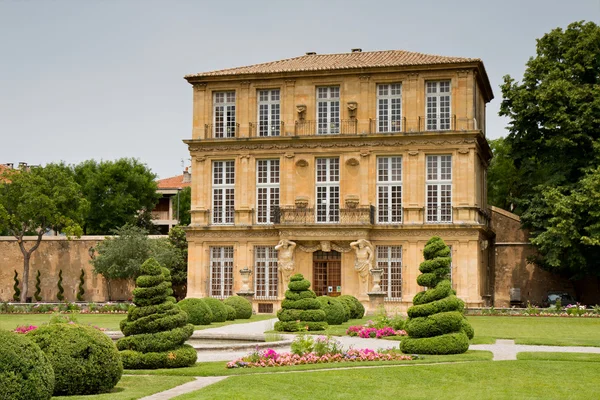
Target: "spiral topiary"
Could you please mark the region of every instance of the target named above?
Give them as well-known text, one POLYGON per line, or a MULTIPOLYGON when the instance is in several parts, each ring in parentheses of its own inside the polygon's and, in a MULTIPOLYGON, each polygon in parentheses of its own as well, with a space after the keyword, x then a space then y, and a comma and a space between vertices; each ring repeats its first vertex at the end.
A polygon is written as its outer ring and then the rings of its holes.
POLYGON ((171 273, 169 269, 165 267, 162 267, 161 269, 166 283, 167 281, 168 283, 167 297, 167 301, 170 301, 174 303, 178 303, 176 299, 173 295, 174 292, 172 288, 172 282, 171 273))
POLYGON ((57 285, 58 290, 57 294, 57 298, 59 301, 63 301, 64 299, 64 289, 62 285, 62 279, 63 281, 62 274, 62 268, 59 272, 59 277, 57 285))
POLYGON ((0 399, 25 400, 35 399, 46 400, 51 398, 54 390, 55 380, 53 369, 48 359, 39 346, 29 339, 26 335, 0 330, 0 399))
POLYGON ((458 354, 466 352, 469 346, 469 341, 474 333, 472 328, 463 315, 464 302, 457 298, 448 278, 450 271, 450 250, 440 237, 432 237, 427 243, 423 251, 424 259, 419 268, 422 274, 417 277, 417 283, 429 289, 416 294, 413 300, 413 306, 408 309, 408 319, 404 327, 409 337, 402 339, 400 347, 403 353, 430 354, 458 354))
POLYGON ((252 314, 252 305, 250 301, 243 297, 239 296, 232 296, 224 300, 224 303, 232 307, 236 310, 236 319, 247 319, 251 318, 252 314))
POLYGON ((27 336, 38 345, 47 357, 54 371, 55 379, 54 395, 85 395, 109 392, 119 381, 122 375, 123 367, 119 354, 112 340, 102 332, 92 327, 67 323, 57 323, 40 327, 28 333, 27 336))
POLYGON ((210 325, 213 319, 213 315, 211 310, 209 306, 201 299, 195 298, 187 298, 177 303, 179 307, 187 313, 189 318, 188 322, 194 325, 210 325))
POLYGON ((79 279, 79 284, 78 288, 77 297, 76 295, 78 301, 83 301, 84 299, 83 297, 85 293, 84 287, 83 287, 85 282, 84 279, 85 274, 83 269, 81 269, 81 273, 79 279))
POLYGON ((19 283, 20 283, 18 279, 18 274, 16 270, 14 270, 14 277, 13 277, 15 284, 14 282, 13 289, 14 289, 13 300, 18 301, 20 301, 20 297, 21 291, 19 287, 19 283))
POLYGON ((326 296, 321 296, 316 298, 320 303, 322 308, 326 315, 326 320, 329 325, 339 325, 348 320, 346 310, 344 306, 341 301, 334 297, 326 296))
POLYGON ((206 303, 210 309, 212 313, 213 317, 212 322, 226 322, 228 313, 224 303, 221 300, 211 297, 201 299, 206 303))
POLYGON ((304 278, 302 274, 295 274, 290 278, 290 282, 280 309, 277 313, 279 321, 275 323, 274 328, 277 331, 283 331, 290 332, 306 330, 313 331, 324 330, 327 326, 325 311, 322 310, 319 302, 316 298, 316 294, 310 289, 310 282, 304 278))
POLYGON ((35 300, 39 302, 40 301, 42 300, 41 293, 41 283, 40 274, 41 276, 40 270, 38 270, 36 276, 35 286, 36 290, 34 294, 34 296, 35 300))
POLYGON ((124 367, 130 369, 148 369, 185 367, 194 365, 197 358, 196 350, 191 346, 183 343, 192 335, 194 329, 193 325, 188 323, 188 315, 179 306, 169 299, 171 286, 170 282, 165 280, 165 274, 161 267, 155 259, 151 258, 142 263, 141 274, 136 280, 136 287, 133 292, 133 301, 135 306, 130 307, 126 320, 121 321, 120 327, 125 337, 117 340, 117 347, 120 351, 124 367))

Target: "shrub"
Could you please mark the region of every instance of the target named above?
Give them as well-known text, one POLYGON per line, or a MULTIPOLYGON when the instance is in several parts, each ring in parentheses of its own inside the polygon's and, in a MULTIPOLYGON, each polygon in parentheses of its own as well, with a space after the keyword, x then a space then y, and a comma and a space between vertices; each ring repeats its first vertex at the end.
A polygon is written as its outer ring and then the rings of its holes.
POLYGON ((118 351, 110 338, 100 331, 91 327, 74 324, 57 323, 41 327, 27 334, 44 352, 51 364, 55 374, 55 380, 54 395, 87 395, 108 392, 117 384, 121 377, 123 370, 123 366, 118 351))
POLYGON ((408 309, 408 319, 405 324, 405 329, 409 336, 401 341, 400 347, 402 352, 406 353, 429 354, 454 354, 463 353, 468 350, 468 340, 473 337, 474 331, 463 315, 464 302, 456 297, 447 277, 450 271, 450 251, 441 238, 433 236, 427 243, 423 251, 424 259, 419 268, 422 274, 417 277, 417 284, 428 287, 428 289, 415 295, 413 302, 413 306, 408 309))
POLYGON ((84 287, 84 276, 85 274, 83 269, 81 269, 81 273, 79 279, 79 284, 78 288, 77 297, 76 295, 78 301, 83 301, 84 299, 83 297, 85 293, 84 287))
POLYGON ((346 321, 346 313, 345 309, 342 304, 338 299, 334 297, 325 296, 321 296, 317 298, 321 306, 321 309, 325 312, 326 316, 326 320, 329 325, 339 325, 346 321))
POLYGON ((229 304, 225 304, 225 306, 227 310, 228 313, 227 318, 228 321, 232 321, 236 319, 237 313, 235 309, 231 306, 229 304))
POLYGON ((342 302, 343 300, 350 310, 350 314, 349 319, 359 319, 363 317, 365 313, 365 309, 361 302, 355 297, 350 295, 343 295, 338 297, 342 302))
POLYGON ((252 309, 252 305, 250 301, 240 296, 231 296, 224 301, 225 305, 229 305, 235 309, 236 313, 236 319, 247 319, 251 318, 253 310, 252 309))
POLYGON ((42 300, 41 293, 41 283, 40 274, 41 276, 40 270, 38 270, 36 276, 35 286, 36 290, 34 294, 34 296, 35 300, 39 302, 40 301, 42 300))
POLYGON ((16 270, 14 270, 14 276, 13 278, 15 283, 14 283, 13 287, 14 291, 13 298, 14 301, 20 301, 20 297, 21 291, 19 287, 19 283, 20 283, 18 279, 18 274, 16 270))
POLYGON ((279 321, 275 323, 274 329, 277 331, 286 331, 291 332, 308 330, 312 331, 319 330, 324 330, 327 326, 325 311, 320 308, 320 304, 314 293, 310 289, 310 282, 304 278, 301 274, 296 274, 291 277, 286 293, 286 297, 282 302, 282 308, 276 313, 279 321))
POLYGON ((37 399, 42 400, 50 399, 54 390, 54 372, 50 363, 42 350, 26 336, 6 331, 0 330, 0 399, 23 400, 37 399))
POLYGON ((193 332, 193 325, 187 323, 189 315, 171 300, 172 289, 168 278, 156 260, 150 258, 144 262, 141 268, 141 276, 136 279, 136 289, 134 289, 134 305, 129 308, 127 319, 121 322, 121 329, 125 336, 117 342, 124 367, 129 369, 166 368, 186 367, 194 364, 197 358, 196 349, 184 343, 193 332))
POLYGON ((192 298, 186 298, 178 303, 179 307, 183 310, 188 314, 188 323, 195 325, 208 325, 212 322, 213 318, 212 312, 210 308, 202 299, 192 298))
POLYGON ((351 319, 355 317, 353 317, 357 312, 356 308, 356 304, 351 298, 352 296, 347 295, 343 295, 338 297, 337 297, 342 303, 344 305, 348 312, 348 319, 351 319))
POLYGON ((63 278, 62 277, 62 269, 60 269, 58 277, 59 277, 57 285, 58 290, 57 294, 57 298, 59 301, 63 301, 64 299, 64 289, 62 285, 63 278))
POLYGON ((224 304, 221 300, 211 297, 207 297, 202 299, 207 305, 210 309, 213 315, 213 319, 212 322, 225 322, 227 319, 227 314, 228 316, 227 310, 224 304))

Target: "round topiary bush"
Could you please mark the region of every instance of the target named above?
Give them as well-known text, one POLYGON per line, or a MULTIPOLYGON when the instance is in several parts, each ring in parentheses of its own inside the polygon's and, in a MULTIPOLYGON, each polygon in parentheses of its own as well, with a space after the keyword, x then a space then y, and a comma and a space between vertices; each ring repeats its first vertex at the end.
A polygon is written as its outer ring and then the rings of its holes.
POLYGON ((413 306, 408 309, 408 318, 405 323, 405 329, 409 337, 402 339, 400 347, 402 352, 406 353, 427 354, 457 354, 467 352, 469 345, 469 339, 473 337, 474 331, 463 315, 464 302, 456 297, 450 282, 447 278, 450 272, 450 250, 440 237, 432 237, 427 243, 423 251, 424 259, 419 268, 422 274, 417 277, 417 283, 421 286, 427 287, 427 290, 417 293, 413 299, 413 306))
POLYGON ((196 350, 191 346, 183 343, 193 334, 194 326, 188 323, 188 314, 184 311, 173 301, 170 281, 166 280, 165 273, 156 260, 151 258, 144 262, 141 268, 141 275, 136 280, 136 287, 133 292, 135 306, 130 307, 127 318, 121 322, 120 326, 125 337, 116 341, 125 368, 132 369, 148 369, 185 367, 194 365, 197 358, 196 350))
POLYGON ((195 298, 187 298, 178 302, 178 306, 188 314, 188 322, 194 325, 209 325, 213 319, 213 315, 211 310, 207 304, 201 299, 195 298))
POLYGON ((252 314, 252 305, 250 301, 243 297, 239 296, 232 296, 226 299, 225 299, 224 303, 233 307, 236 311, 236 319, 247 319, 251 318, 252 314))
POLYGON ((0 330, 0 399, 27 400, 33 399, 46 400, 51 398, 54 390, 55 381, 54 372, 50 363, 46 356, 39 346, 29 339, 26 335, 0 330))
POLYGON ((224 304, 221 300, 211 297, 207 297, 202 299, 207 305, 210 309, 213 315, 213 319, 212 322, 226 322, 228 313, 224 304))
POLYGON ((27 336, 38 345, 47 357, 54 371, 55 377, 54 395, 85 395, 109 392, 120 380, 123 370, 123 365, 117 349, 111 339, 102 332, 92 327, 68 323, 58 323, 40 327, 28 333, 27 336))
POLYGON ((343 301, 346 306, 348 307, 349 311, 349 319, 359 319, 363 317, 365 313, 365 309, 361 302, 355 297, 350 295, 343 295, 338 297, 339 300, 343 301))
POLYGON ((325 311, 327 323, 331 325, 339 325, 346 321, 346 311, 344 307, 341 302, 337 298, 328 296, 321 296, 316 298, 320 303, 322 310, 325 311))
POLYGON ((232 321, 236 319, 237 313, 235 309, 231 306, 227 304, 225 304, 228 314, 227 319, 228 321, 232 321))
POLYGON ((290 332, 306 330, 313 331, 323 330, 327 327, 326 316, 325 312, 321 308, 320 302, 316 299, 316 294, 310 289, 310 282, 304 278, 302 274, 295 274, 290 278, 290 282, 280 309, 277 313, 279 321, 275 323, 274 328, 277 331, 285 331, 290 332))

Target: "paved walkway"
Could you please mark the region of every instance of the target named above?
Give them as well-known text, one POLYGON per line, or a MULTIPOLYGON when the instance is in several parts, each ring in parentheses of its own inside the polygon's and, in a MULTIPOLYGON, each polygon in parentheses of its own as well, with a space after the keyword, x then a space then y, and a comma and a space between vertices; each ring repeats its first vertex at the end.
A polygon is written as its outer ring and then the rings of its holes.
POLYGON ((554 352, 577 353, 593 353, 600 354, 600 347, 568 346, 553 346, 531 345, 516 345, 514 340, 506 340, 498 339, 495 344, 479 345, 470 345, 469 350, 483 350, 493 352, 493 361, 504 360, 517 360, 517 353, 522 352, 554 352))

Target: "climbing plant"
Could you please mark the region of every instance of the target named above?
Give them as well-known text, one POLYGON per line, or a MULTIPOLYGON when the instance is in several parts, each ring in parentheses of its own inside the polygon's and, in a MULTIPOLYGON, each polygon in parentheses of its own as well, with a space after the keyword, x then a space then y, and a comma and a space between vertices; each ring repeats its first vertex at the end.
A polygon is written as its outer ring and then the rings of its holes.
POLYGON ((62 274, 62 268, 59 272, 59 279, 57 285, 58 291, 57 295, 57 299, 60 301, 63 301, 64 299, 64 289, 62 285, 62 279, 63 281, 62 274))
POLYGON ((16 270, 14 272, 14 279, 13 277, 15 284, 14 282, 13 289, 14 289, 13 300, 18 301, 20 300, 20 297, 21 291, 19 287, 19 283, 20 283, 18 279, 18 274, 16 270))
POLYGON ((39 302, 40 301, 42 300, 41 293, 41 283, 40 274, 41 276, 40 270, 38 270, 36 276, 35 286, 36 290, 34 294, 34 296, 35 300, 39 302))
POLYGON ((84 282, 85 284, 84 278, 85 274, 83 269, 81 269, 81 273, 79 279, 79 283, 77 295, 77 300, 79 301, 83 301, 84 299, 85 290, 84 289, 84 282))

